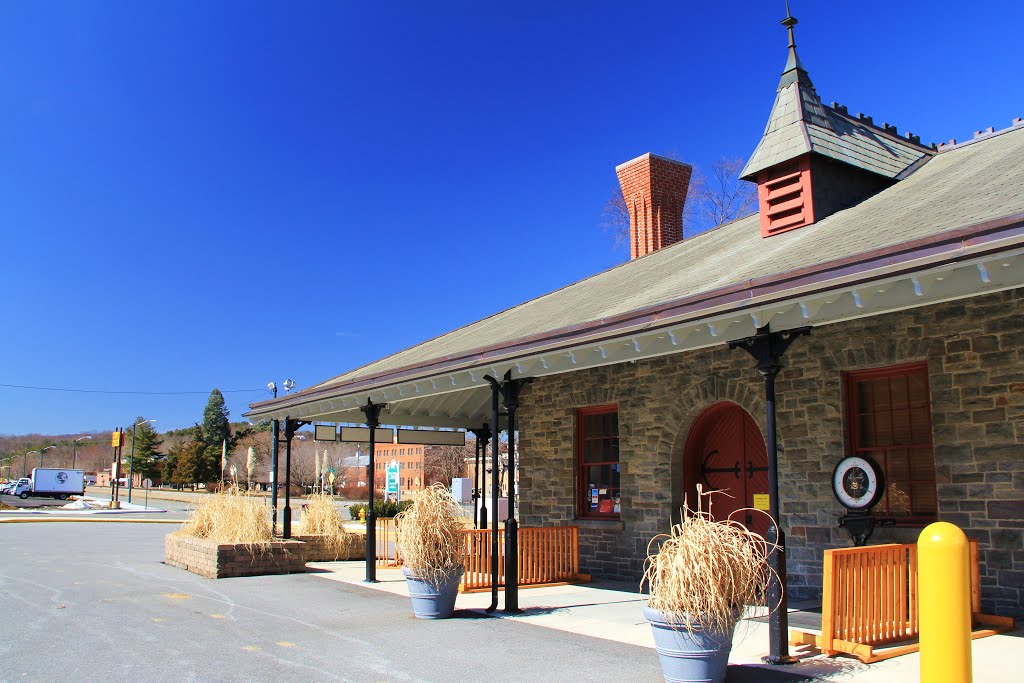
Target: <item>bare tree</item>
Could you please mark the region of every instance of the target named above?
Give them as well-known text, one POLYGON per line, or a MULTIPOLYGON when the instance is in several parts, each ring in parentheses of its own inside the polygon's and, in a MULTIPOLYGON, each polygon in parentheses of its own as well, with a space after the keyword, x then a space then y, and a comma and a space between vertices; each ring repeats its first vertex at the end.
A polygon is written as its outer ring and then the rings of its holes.
POLYGON ((235 466, 238 478, 251 482, 248 472, 248 453, 250 447, 254 450, 254 457, 252 479, 258 479, 257 473, 262 471, 270 461, 273 437, 271 432, 265 431, 249 432, 238 438, 231 460, 231 465, 235 466))
POLYGON ((463 476, 467 460, 472 460, 474 456, 474 449, 470 442, 462 446, 430 446, 425 448, 424 459, 425 478, 426 482, 439 482, 447 486, 451 485, 453 478, 463 476))
MULTIPOLYGON (((691 237, 713 227, 751 214, 756 207, 757 195, 756 185, 739 179, 739 174, 745 163, 742 159, 723 157, 713 163, 710 179, 697 166, 693 167, 683 211, 683 237, 691 237)), ((628 247, 630 243, 630 215, 620 187, 616 187, 602 210, 600 226, 612 235, 614 248, 628 247)), ((678 155, 667 153, 666 157, 678 160, 678 155)))
POLYGON ((754 183, 740 180, 739 175, 745 164, 744 159, 723 157, 712 163, 710 176, 702 179, 703 187, 698 202, 706 227, 713 227, 751 214, 755 210, 757 199, 757 188, 754 183))

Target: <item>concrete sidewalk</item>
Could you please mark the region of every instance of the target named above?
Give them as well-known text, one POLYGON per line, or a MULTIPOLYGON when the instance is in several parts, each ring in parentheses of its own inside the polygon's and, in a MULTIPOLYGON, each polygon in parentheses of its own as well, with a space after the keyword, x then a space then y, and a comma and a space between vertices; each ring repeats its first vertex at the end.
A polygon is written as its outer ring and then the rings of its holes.
MULTIPOLYGON (((625 583, 598 581, 588 584, 522 589, 518 595, 522 614, 507 615, 500 611, 505 596, 499 593, 499 609, 492 616, 540 627, 575 633, 648 648, 655 649, 650 627, 643 618, 641 608, 647 601, 634 586, 625 583)), ((866 683, 879 682, 913 683, 920 679, 920 655, 915 653, 868 665, 850 657, 825 657, 813 649, 790 650, 801 659, 797 665, 783 667, 766 667, 759 659, 768 653, 768 626, 752 613, 745 616, 737 628, 730 662, 729 681, 808 680, 854 680, 866 683)), ((1021 679, 1020 665, 1024 660, 1024 629, 972 641, 974 683, 1018 683, 1021 679)), ((378 584, 365 584, 365 565, 362 561, 329 563, 311 563, 307 566, 323 578, 403 596, 408 595, 404 578, 399 569, 377 569, 378 584)), ((491 601, 489 593, 459 594, 456 609, 484 614, 491 601)), ((813 614, 791 607, 791 621, 813 618, 813 614)), ((814 606, 803 605, 804 610, 814 606)))

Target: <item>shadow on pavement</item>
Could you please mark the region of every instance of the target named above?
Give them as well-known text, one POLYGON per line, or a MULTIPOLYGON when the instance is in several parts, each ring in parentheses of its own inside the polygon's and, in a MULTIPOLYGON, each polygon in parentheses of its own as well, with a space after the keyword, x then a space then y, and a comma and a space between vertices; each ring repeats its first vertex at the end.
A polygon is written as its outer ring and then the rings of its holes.
POLYGON ((777 682, 782 683, 790 681, 812 681, 813 677, 803 675, 790 671, 786 671, 771 667, 764 667, 753 665, 729 665, 727 670, 726 683, 770 683, 777 682))

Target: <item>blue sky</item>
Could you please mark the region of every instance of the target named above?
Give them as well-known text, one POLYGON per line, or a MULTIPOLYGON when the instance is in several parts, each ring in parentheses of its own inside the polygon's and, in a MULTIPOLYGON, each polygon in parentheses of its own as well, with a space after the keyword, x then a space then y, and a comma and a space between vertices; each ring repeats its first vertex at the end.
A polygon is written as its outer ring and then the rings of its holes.
MULTIPOLYGON (((171 395, 56 392, 0 387, 0 433, 107 431, 143 415, 165 430, 198 422, 211 388, 228 391, 228 406, 236 418, 270 380, 294 379, 301 388, 617 264, 628 258, 599 227, 601 209, 615 186, 614 165, 646 152, 670 153, 704 167, 721 156, 749 156, 763 129, 786 56, 783 2, 431 2, 73 2, 5 3, 0 9, 0 98, 5 132, 0 167, 0 232, 4 255, 0 276, 7 322, 0 337, 0 384, 111 391, 190 392, 171 395)), ((1017 53, 1024 6, 1008 5, 987 14, 953 2, 899 2, 882 11, 872 5, 794 0, 799 52, 823 100, 836 101, 934 141, 969 138, 974 130, 1024 115, 1024 86, 1017 53)))

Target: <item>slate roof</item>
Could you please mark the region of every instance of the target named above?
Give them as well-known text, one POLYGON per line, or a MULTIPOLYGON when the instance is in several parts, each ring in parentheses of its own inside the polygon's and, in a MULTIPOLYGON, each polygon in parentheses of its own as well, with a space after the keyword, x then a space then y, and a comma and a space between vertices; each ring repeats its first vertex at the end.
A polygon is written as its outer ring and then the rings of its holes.
POLYGON ((475 350, 600 322, 605 319, 739 283, 784 273, 1008 216, 1024 215, 1024 122, 1009 129, 940 153, 909 177, 857 205, 802 228, 765 239, 760 236, 759 217, 755 214, 688 239, 341 375, 310 389, 326 387, 435 360, 471 355, 475 350))
POLYGON ((893 179, 934 154, 933 150, 910 137, 902 137, 874 126, 870 120, 848 116, 842 107, 833 108, 823 104, 797 55, 790 28, 789 56, 782 75, 774 104, 761 140, 741 173, 741 178, 752 180, 758 171, 812 152, 893 179))

